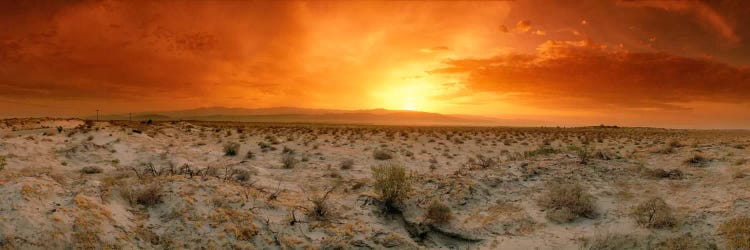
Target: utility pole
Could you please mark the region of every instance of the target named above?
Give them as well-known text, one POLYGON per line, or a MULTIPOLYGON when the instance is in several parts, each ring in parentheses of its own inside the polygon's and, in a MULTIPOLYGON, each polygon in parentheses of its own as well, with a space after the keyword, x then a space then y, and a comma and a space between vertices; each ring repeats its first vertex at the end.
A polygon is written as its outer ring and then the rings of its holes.
POLYGON ((98 123, 99 120, 99 109, 97 109, 96 112, 96 117, 98 123))

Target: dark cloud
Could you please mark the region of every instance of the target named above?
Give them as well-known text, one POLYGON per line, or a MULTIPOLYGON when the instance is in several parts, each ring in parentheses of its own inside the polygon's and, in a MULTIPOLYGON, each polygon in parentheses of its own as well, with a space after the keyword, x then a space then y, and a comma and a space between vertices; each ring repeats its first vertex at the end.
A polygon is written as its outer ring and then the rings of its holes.
POLYGON ((735 27, 729 22, 725 16, 704 2, 698 1, 620 1, 619 3, 624 6, 657 8, 664 10, 688 13, 695 16, 699 22, 704 24, 710 27, 727 40, 732 43, 736 43, 740 42, 740 38, 735 31, 735 27))
POLYGON ((611 49, 588 40, 575 42, 549 41, 539 46, 537 53, 529 54, 508 54, 486 59, 463 59, 447 61, 447 66, 434 73, 466 74, 466 84, 472 90, 519 95, 518 101, 543 105, 590 105, 586 108, 611 108, 684 109, 683 103, 700 102, 731 103, 750 103, 750 69, 721 63, 708 58, 690 58, 658 52, 633 52, 611 49))
POLYGON ((527 20, 521 20, 516 24, 516 28, 517 32, 523 33, 528 32, 531 28, 531 21, 527 20))

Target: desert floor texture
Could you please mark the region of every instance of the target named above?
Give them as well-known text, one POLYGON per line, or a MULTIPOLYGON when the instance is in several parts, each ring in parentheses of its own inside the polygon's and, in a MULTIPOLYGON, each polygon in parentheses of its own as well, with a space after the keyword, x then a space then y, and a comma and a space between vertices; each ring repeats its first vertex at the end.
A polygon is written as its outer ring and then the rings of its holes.
POLYGON ((182 121, 172 122, 85 121, 74 119, 7 119, 0 122, 0 249, 632 249, 750 249, 750 156, 750 132, 607 127, 561 128, 419 127, 300 124, 268 124, 182 121))

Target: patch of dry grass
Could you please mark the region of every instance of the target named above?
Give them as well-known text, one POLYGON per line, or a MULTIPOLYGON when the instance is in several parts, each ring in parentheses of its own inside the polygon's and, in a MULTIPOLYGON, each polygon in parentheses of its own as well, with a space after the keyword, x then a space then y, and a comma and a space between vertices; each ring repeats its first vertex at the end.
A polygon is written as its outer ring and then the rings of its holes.
POLYGON ((672 208, 668 206, 664 200, 658 197, 656 198, 649 199, 641 203, 634 208, 631 215, 636 221, 638 225, 648 228, 668 228, 672 227, 676 224, 676 220, 672 213, 672 208))
POLYGON ((539 201, 539 204, 547 210, 547 218, 553 222, 562 223, 570 222, 579 217, 590 218, 595 218, 594 203, 594 197, 588 193, 580 183, 576 181, 572 182, 565 182, 561 180, 556 180, 547 183, 545 187, 546 191, 539 201))
POLYGON ((448 222, 452 219, 452 212, 450 207, 438 201, 433 201, 428 208, 424 218, 430 223, 437 224, 444 224, 448 222))
POLYGON ((394 210, 397 203, 402 201, 407 198, 411 188, 410 177, 403 166, 393 165, 386 165, 382 166, 376 166, 372 168, 372 177, 374 181, 374 190, 380 195, 381 199, 384 203, 387 210, 394 210))
POLYGON ((725 241, 726 247, 728 249, 750 249, 750 217, 738 217, 729 220, 725 222, 719 227, 719 231, 725 241))

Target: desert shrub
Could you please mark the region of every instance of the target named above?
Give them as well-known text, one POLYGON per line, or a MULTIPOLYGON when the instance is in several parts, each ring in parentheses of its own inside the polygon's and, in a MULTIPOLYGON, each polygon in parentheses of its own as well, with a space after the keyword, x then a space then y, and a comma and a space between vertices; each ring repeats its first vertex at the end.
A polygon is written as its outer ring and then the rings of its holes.
POLYGON ((283 154, 282 157, 282 167, 286 169, 291 169, 295 167, 299 162, 299 160, 292 154, 283 154))
POLYGON ((146 206, 152 206, 158 204, 162 202, 162 189, 160 185, 156 184, 151 184, 140 190, 136 197, 136 203, 146 206))
POLYGON ((7 164, 5 156, 0 155, 0 170, 3 170, 7 164))
POLYGON ((682 171, 678 169, 673 169, 668 171, 663 169, 658 168, 656 169, 644 168, 643 170, 643 174, 648 177, 652 178, 661 179, 671 179, 675 180, 678 179, 682 179, 683 175, 682 171))
POLYGON ((547 218, 554 222, 561 223, 571 222, 579 217, 590 218, 595 218, 594 205, 594 197, 587 192, 580 183, 576 182, 569 183, 557 180, 546 183, 546 191, 543 196, 539 201, 540 205, 547 209, 547 218))
POLYGON ((239 143, 231 142, 224 145, 224 152, 226 156, 233 156, 237 155, 240 148, 240 144, 239 143))
POLYGON ((295 154, 295 150, 292 149, 286 146, 284 146, 282 152, 282 154, 295 154))
POLYGON ((248 151, 246 154, 246 159, 253 159, 255 158, 255 154, 251 151, 248 151))
POLYGON ((729 220, 723 223, 719 228, 719 230, 725 241, 726 249, 750 249, 750 217, 738 217, 729 220))
POLYGON ((81 169, 80 172, 84 174, 95 174, 100 173, 104 170, 100 167, 96 166, 86 166, 81 169))
POLYGON ((374 159, 379 160, 385 160, 392 159, 391 151, 390 153, 388 150, 382 149, 376 149, 373 151, 373 155, 374 159))
POLYGON ((122 197, 129 201, 132 204, 138 204, 143 205, 147 207, 152 206, 158 204, 162 202, 162 188, 158 182, 146 186, 140 185, 136 186, 130 185, 127 183, 118 183, 119 191, 122 197))
POLYGON ((56 128, 59 134, 60 133, 63 131, 63 127, 61 126, 60 126, 56 127, 56 128))
POLYGON ((686 162, 685 163, 691 166, 696 167, 703 167, 707 166, 707 165, 710 160, 710 159, 704 156, 696 154, 696 155, 693 156, 684 161, 686 162))
POLYGON ((328 198, 331 193, 335 188, 335 185, 327 190, 321 195, 314 196, 313 198, 308 198, 309 201, 313 203, 313 208, 309 210, 307 215, 318 220, 322 220, 326 219, 329 215, 331 211, 331 209, 327 202, 328 198))
POLYGON ((717 249, 706 242, 701 241, 697 239, 689 233, 674 237, 670 237, 662 240, 654 245, 653 250, 692 250, 713 249, 717 249))
POLYGON ((452 212, 450 208, 446 205, 437 201, 433 201, 428 208, 424 218, 431 223, 436 224, 443 224, 449 222, 452 217, 452 212))
POLYGON ((611 160, 614 158, 610 152, 602 150, 597 150, 593 155, 594 158, 601 160, 611 160))
POLYGON ((732 178, 737 179, 744 178, 746 175, 744 169, 740 167, 733 167, 732 169, 731 167, 731 172, 732 178))
POLYGON ((597 235, 592 238, 586 239, 584 245, 581 249, 590 250, 611 250, 634 249, 638 249, 642 248, 641 243, 638 238, 632 235, 621 234, 607 233, 608 234, 597 235))
POLYGON ((554 154, 559 152, 559 150, 549 146, 540 146, 536 149, 524 152, 523 155, 525 157, 533 157, 543 155, 547 155, 554 154))
POLYGON ((672 210, 663 199, 657 197, 645 201, 636 206, 632 211, 631 215, 635 220, 638 225, 648 228, 668 228, 674 226, 676 222, 674 217, 672 214, 672 210))
POLYGON ((404 167, 396 165, 386 165, 382 166, 376 166, 372 168, 372 177, 374 180, 374 189, 379 195, 387 210, 391 211, 395 209, 396 204, 406 199, 411 189, 409 181, 410 177, 406 172, 404 167))
POLYGON ((239 182, 246 182, 250 180, 252 175, 252 172, 244 169, 234 169, 233 171, 232 178, 234 181, 239 182))
POLYGON ((485 169, 487 168, 491 168, 497 165, 497 161, 495 159, 481 155, 477 155, 477 158, 474 164, 480 167, 485 169))
POLYGON ((591 149, 589 147, 585 146, 577 149, 576 152, 577 155, 579 160, 579 163, 585 165, 589 163, 592 157, 591 149))
POLYGON ((354 160, 350 159, 346 159, 342 161, 340 165, 340 168, 344 170, 347 170, 352 168, 354 164, 354 160))
POLYGON ((732 165, 738 166, 746 164, 748 161, 748 159, 744 158, 740 159, 738 159, 732 163, 734 164, 732 165))

